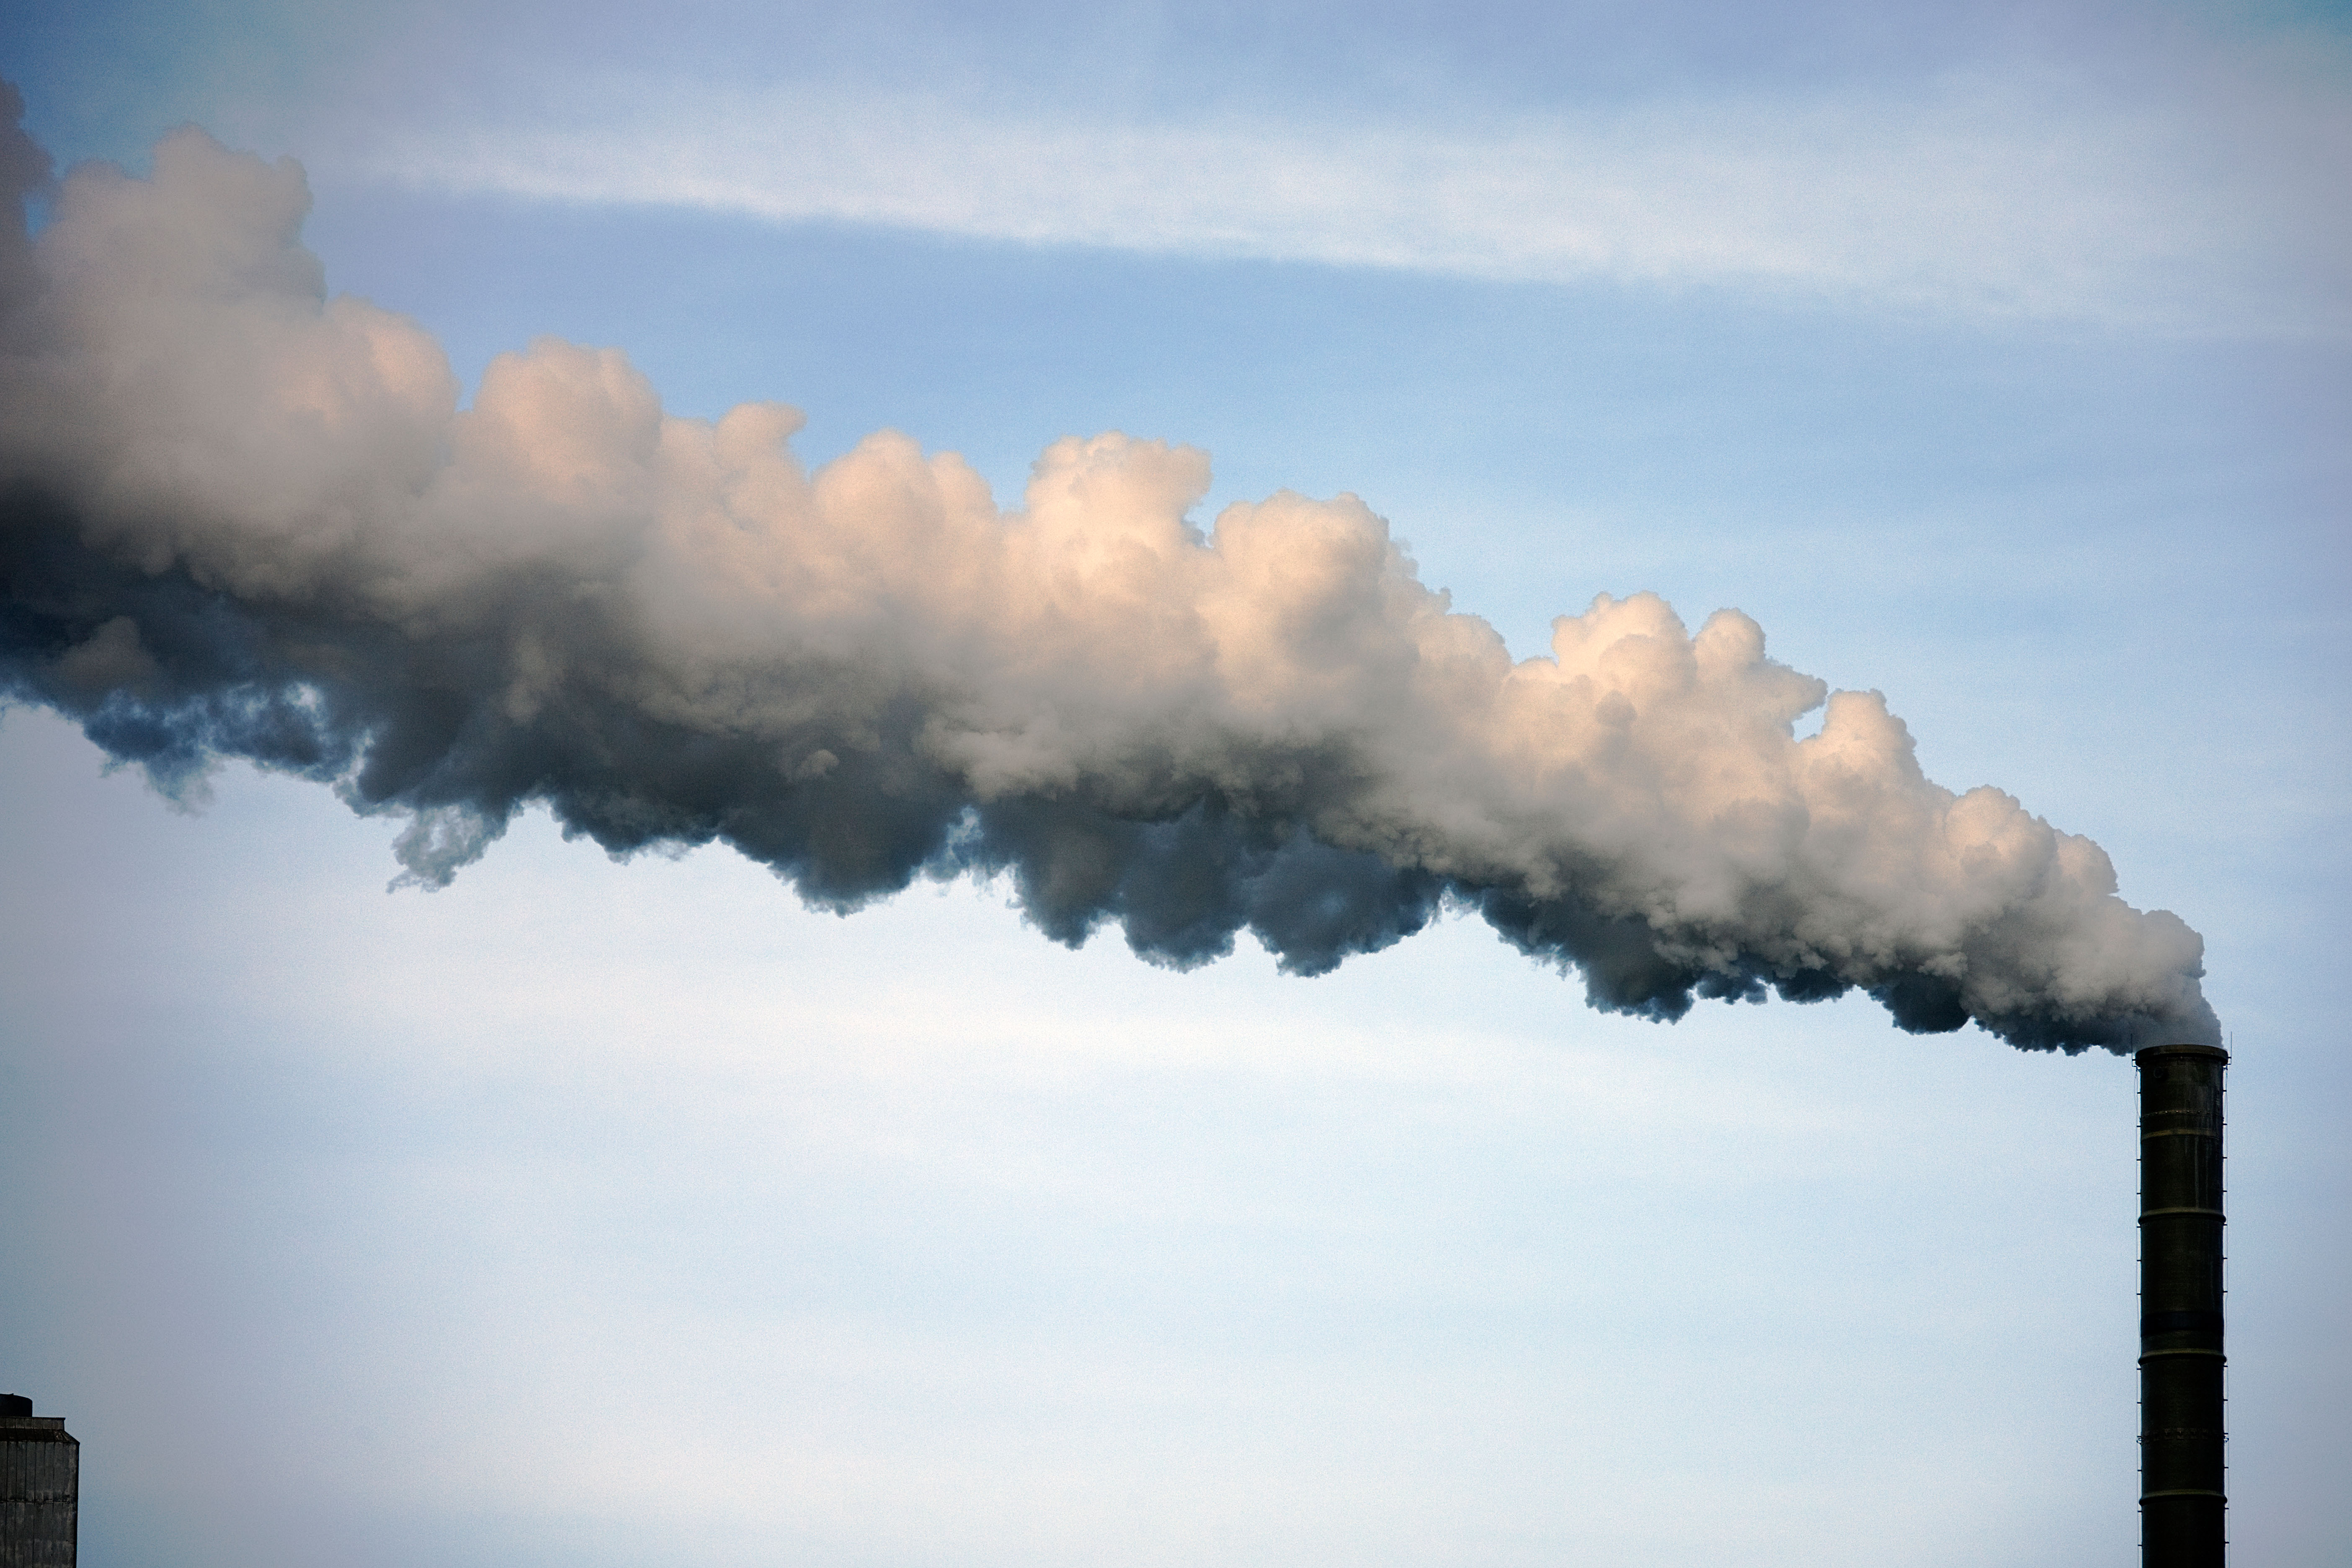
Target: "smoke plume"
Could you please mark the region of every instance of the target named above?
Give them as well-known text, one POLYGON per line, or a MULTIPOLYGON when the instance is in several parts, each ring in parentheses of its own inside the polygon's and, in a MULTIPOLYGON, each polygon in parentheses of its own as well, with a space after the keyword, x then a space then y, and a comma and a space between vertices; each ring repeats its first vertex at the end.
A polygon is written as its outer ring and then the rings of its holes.
POLYGON ((885 433, 811 474, 791 455, 792 409, 747 404, 714 422, 672 417, 620 353, 545 340, 492 363, 469 409, 436 342, 413 321, 327 290, 298 234, 309 203, 300 169, 234 153, 191 129, 157 146, 152 179, 86 165, 63 179, 37 238, 21 215, 48 161, 20 132, 0 155, 12 195, 0 265, 0 698, 50 705, 172 793, 229 756, 320 781, 362 812, 401 814, 400 881, 441 886, 534 802, 611 853, 720 841, 771 867, 813 905, 847 911, 924 875, 1003 874, 1039 930, 1072 944, 1113 923, 1139 955, 1181 968, 1224 954, 1246 928, 1292 973, 1312 974, 1412 934, 1448 905, 1473 909, 1520 950, 1582 974, 1595 1006, 1673 1019, 1700 997, 1822 999, 1861 987, 1916 1032, 1978 1024, 2023 1047, 2074 1048, 2219 1036, 2200 988, 2202 941, 2176 916, 2123 903, 2107 855, 1988 787, 1956 795, 1923 777, 1909 734, 1876 693, 1840 692, 1769 658, 1757 624, 1726 609, 1692 634, 1657 596, 1607 597, 1557 623, 1552 656, 1514 663, 1496 631, 1421 583, 1381 521, 1351 496, 1230 506, 1205 532, 1187 520, 1209 482, 1202 453, 1115 435, 1056 442, 1010 513, 963 461, 885 433), (1792 722, 1827 700, 1820 733, 1799 742, 1792 722))

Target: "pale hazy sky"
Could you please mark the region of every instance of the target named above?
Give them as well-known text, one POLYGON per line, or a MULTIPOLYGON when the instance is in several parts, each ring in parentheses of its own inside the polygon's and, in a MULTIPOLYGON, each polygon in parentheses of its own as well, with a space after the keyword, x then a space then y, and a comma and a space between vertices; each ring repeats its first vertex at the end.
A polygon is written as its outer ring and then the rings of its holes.
MULTIPOLYGON (((533 816, 441 893, 385 892, 396 822, 352 816, 326 789, 226 767, 201 810, 176 811, 49 712, 0 718, 0 1374, 83 1439, 85 1561, 110 1564, 2049 1564, 2137 1561, 2133 1101, 2128 1064, 1894 1030, 1873 1003, 1705 1005, 1671 1027, 1607 1015, 1465 918, 1307 982, 1252 948, 1189 975, 1144 965, 1109 931, 1076 954, 1024 928, 1002 888, 926 885, 844 921, 721 848, 616 865, 533 816)), ((2204 932, 2210 994, 2231 1037, 2231 1540, 2250 1562, 2341 1563, 2351 1077, 2331 995, 2346 913, 2352 279, 2341 190, 2352 148, 2352 36, 2331 6, 1034 7, 988 17, 895 7, 48 7, 6 3, 0 63, 55 154, 129 163, 178 121, 309 169, 327 283, 416 318, 465 378, 542 333, 624 349, 682 415, 773 396, 809 413, 795 449, 820 463, 883 426, 967 458, 1009 505, 1047 442, 1113 428, 1207 448, 1214 509, 1280 489, 1361 495, 1440 585, 1529 655, 1600 591, 1753 615, 1777 657, 1842 689, 1882 690, 1946 785, 1996 784, 2115 857, 2124 897, 2204 932)))

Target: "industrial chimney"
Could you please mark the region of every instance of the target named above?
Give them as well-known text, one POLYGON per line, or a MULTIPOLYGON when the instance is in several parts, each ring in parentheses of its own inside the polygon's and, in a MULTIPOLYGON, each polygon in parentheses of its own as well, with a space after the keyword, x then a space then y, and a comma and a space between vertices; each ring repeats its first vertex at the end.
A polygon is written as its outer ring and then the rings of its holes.
POLYGON ((77 1552, 79 1442, 65 1431, 63 1417, 34 1415, 32 1400, 14 1394, 0 1395, 0 1568, 74 1568, 77 1552))
POLYGON ((2223 1386, 2223 1072, 2230 1057, 2219 1047, 2170 1044, 2137 1051, 2141 1110, 2141 1355, 2143 1568, 2221 1568, 2226 1555, 2223 1386))

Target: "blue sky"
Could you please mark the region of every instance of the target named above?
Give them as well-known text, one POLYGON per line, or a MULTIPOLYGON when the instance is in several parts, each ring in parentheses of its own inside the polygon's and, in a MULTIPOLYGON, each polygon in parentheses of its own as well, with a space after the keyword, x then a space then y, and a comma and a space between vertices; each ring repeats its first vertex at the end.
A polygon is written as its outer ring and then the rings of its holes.
MULTIPOLYGON (((991 886, 928 886, 841 921, 720 848, 618 865, 533 816, 443 892, 384 894, 394 830, 312 785, 226 767, 203 810, 175 811, 47 711, 0 716, 1 1376, 83 1437, 89 1562, 1043 1563, 2102 1563, 2134 1560, 2133 1084, 2123 1061, 2019 1052, 1983 1034, 1904 1036, 1871 1003, 1719 1005, 1668 1027, 1588 1010, 1580 988, 1459 919, 1318 981, 1283 979, 1255 948, 1189 975, 1041 941, 991 886)), ((624 349, 682 415, 774 396, 805 409, 812 463, 884 426, 968 458, 1008 505, 1048 441, 1112 428, 1203 446, 1216 463, 1207 502, 1354 491, 1523 657, 1601 591, 1748 611, 1796 668, 1887 697, 1942 784, 1994 784, 2112 853, 2132 904, 2174 910, 2206 935, 2209 992, 2231 1035, 2232 1542, 2263 1562, 2341 1563, 2347 1101, 2333 989, 2346 907, 2347 451, 2352 299, 2340 190, 2352 127, 2344 16, 2326 7, 1714 7, 927 10, 237 7, 7 7, 0 65, 58 158, 128 163, 180 121, 309 169, 328 285, 416 318, 466 380, 541 333, 624 349)))

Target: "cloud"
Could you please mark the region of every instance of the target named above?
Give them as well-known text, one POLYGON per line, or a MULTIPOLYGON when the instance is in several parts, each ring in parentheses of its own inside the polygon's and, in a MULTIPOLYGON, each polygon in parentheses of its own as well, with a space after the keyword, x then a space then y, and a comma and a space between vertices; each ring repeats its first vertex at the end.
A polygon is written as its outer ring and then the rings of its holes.
POLYGON ((419 325, 327 289, 299 236, 309 197, 300 168, 233 153, 193 129, 158 145, 152 180, 92 164, 70 174, 38 238, 10 237, 0 347, 0 692, 54 707, 171 791, 231 755, 331 784, 359 811, 404 814, 402 880, 443 885, 533 804, 613 853, 720 841, 772 868, 813 904, 847 911, 926 875, 1002 874, 1044 933, 1074 944, 1115 923, 1139 954, 1182 968, 1227 953, 1245 928, 1291 972, 1312 974, 1411 935, 1447 901, 1474 908, 1520 949, 1581 973, 1596 1006, 1671 1019, 1702 997, 1816 999, 1864 988, 1915 1031, 1979 1024, 2022 1046, 2075 1047, 2216 1037, 2197 935, 2174 915, 2125 906, 2106 855, 1989 787, 1956 796, 1922 775, 1909 734, 1875 693, 1840 692, 1767 658, 1762 629, 1729 609, 1693 631, 1655 595, 1601 599, 1557 622, 1551 656, 1514 663, 1496 630, 1423 584, 1383 521, 1355 499, 1277 495, 1194 524, 1209 466, 1200 451, 1111 433, 1049 447, 1010 513, 963 461, 887 432, 811 474, 790 453, 793 410, 746 404, 716 421, 674 418, 621 353, 546 340, 494 362, 465 410, 444 354, 419 325), (1799 742, 1794 721, 1828 701, 1821 733, 1799 742))
POLYGON ((1979 69, 1902 84, 1646 100, 1611 107, 1343 122, 1242 111, 1140 121, 1057 112, 1047 99, 971 107, 940 95, 811 86, 758 89, 610 77, 517 100, 531 106, 509 118, 406 127, 361 138, 331 166, 341 176, 568 202, 685 206, 775 220, 871 224, 983 239, 1396 268, 1480 279, 1752 289, 1843 307, 1984 319, 2068 320, 2174 332, 2338 337, 2352 328, 2343 222, 2326 216, 2329 174, 2352 150, 2352 104, 2292 72, 2248 65, 2185 81, 2131 81, 2128 91, 2051 68, 1979 69))

